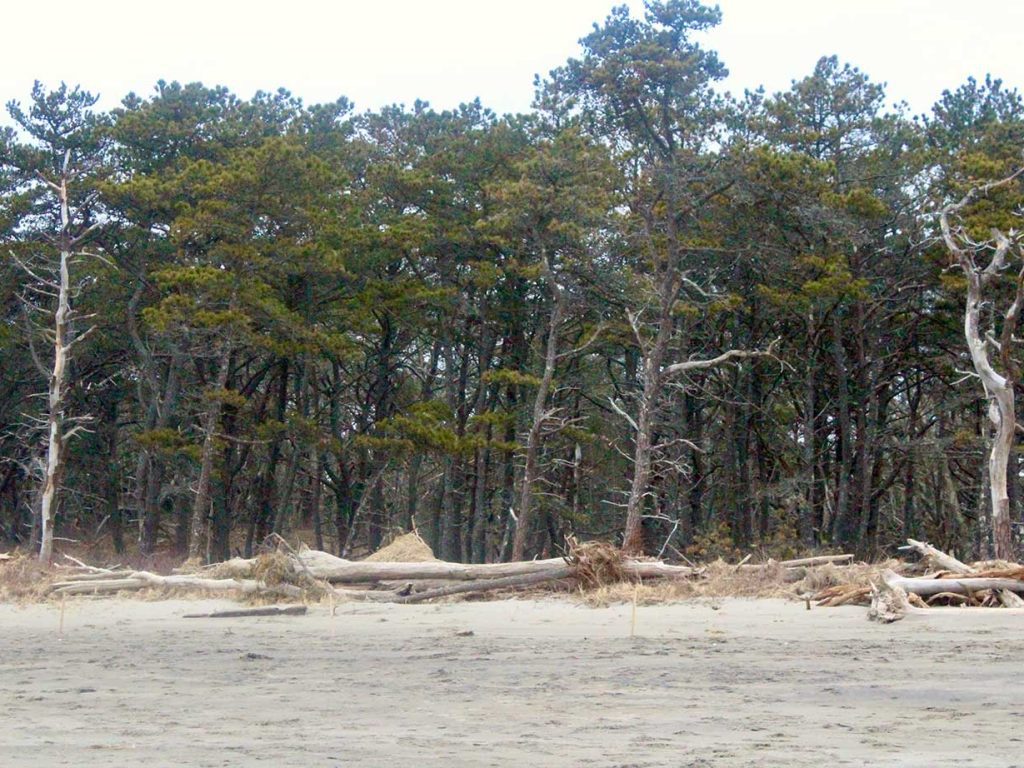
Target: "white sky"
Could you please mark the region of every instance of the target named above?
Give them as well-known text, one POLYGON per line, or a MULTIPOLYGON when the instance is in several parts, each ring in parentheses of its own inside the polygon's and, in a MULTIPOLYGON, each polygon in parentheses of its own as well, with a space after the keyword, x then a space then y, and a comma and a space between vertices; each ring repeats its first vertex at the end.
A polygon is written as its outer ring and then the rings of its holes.
MULTIPOLYGON (((531 102, 533 73, 546 73, 578 51, 577 41, 617 0, 243 0, 48 0, 44 2, 9 0, 4 5, 5 34, 0 39, 0 101, 25 100, 35 78, 53 86, 64 80, 102 94, 101 107, 114 107, 129 90, 148 96, 158 78, 226 85, 242 97, 284 86, 309 103, 349 96, 360 110, 422 98, 443 109, 477 97, 497 112, 526 110, 531 102)), ((890 101, 907 100, 914 112, 926 111, 944 88, 956 88, 971 73, 980 79, 988 71, 1016 87, 1024 87, 1024 0, 719 0, 724 16, 723 24, 704 38, 732 71, 726 86, 736 92, 763 84, 772 92, 809 73, 819 56, 835 53, 888 85, 890 101)), ((638 10, 642 0, 628 0, 638 10)))

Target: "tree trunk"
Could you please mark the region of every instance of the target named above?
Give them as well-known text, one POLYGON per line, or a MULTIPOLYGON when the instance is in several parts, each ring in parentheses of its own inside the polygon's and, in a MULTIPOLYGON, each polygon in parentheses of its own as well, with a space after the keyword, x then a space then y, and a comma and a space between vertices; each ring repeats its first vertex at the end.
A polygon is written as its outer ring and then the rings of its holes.
POLYGON ((120 505, 121 483, 121 475, 119 457, 119 438, 118 412, 119 401, 112 397, 106 402, 103 418, 102 431, 106 436, 107 470, 104 477, 106 510, 113 548, 117 555, 124 554, 125 550, 123 531, 123 523, 120 505))
POLYGON ((55 517, 59 500, 58 496, 64 468, 64 412, 66 392, 65 388, 68 360, 68 325, 71 313, 69 263, 71 256, 70 218, 67 187, 67 157, 65 163, 65 173, 58 188, 61 220, 61 244, 58 274, 58 302, 53 325, 54 348, 53 366, 49 383, 47 425, 47 447, 40 510, 40 542, 39 561, 47 565, 52 561, 55 517))
POLYGON ((512 560, 522 560, 525 554, 527 538, 530 532, 532 520, 533 487, 538 477, 538 458, 542 434, 548 415, 548 398, 554 376, 557 360, 560 329, 565 300, 563 291, 549 271, 548 277, 553 303, 548 325, 544 369, 534 400, 531 425, 528 435, 524 470, 520 495, 518 523, 512 549, 512 560))
POLYGON ((660 363, 664 353, 663 348, 660 353, 655 352, 649 361, 645 361, 644 386, 639 405, 634 433, 633 474, 627 503, 625 528, 623 539, 623 551, 630 554, 643 554, 642 518, 650 476, 654 409, 661 390, 660 363))
POLYGON ((230 347, 225 343, 219 361, 216 383, 213 390, 210 394, 211 400, 203 420, 203 431, 204 439, 200 464, 200 472, 191 517, 191 533, 188 550, 190 559, 206 558, 207 554, 208 530, 211 480, 217 428, 220 421, 223 400, 222 395, 228 379, 231 363, 230 347))
MULTIPOLYGON (((152 554, 156 547, 161 511, 158 501, 163 478, 163 459, 147 447, 141 450, 137 464, 133 500, 140 521, 139 538, 140 552, 144 555, 152 554)), ((183 354, 176 349, 168 363, 166 377, 162 391, 155 391, 147 410, 145 426, 146 430, 166 428, 170 424, 180 390, 181 377, 180 370, 184 360, 183 354)), ((137 345, 142 347, 142 341, 138 338, 137 345)))
POLYGON ((838 428, 836 480, 836 493, 833 543, 843 547, 855 543, 858 528, 850 501, 850 482, 853 471, 852 424, 850 416, 851 400, 849 390, 849 370, 842 335, 842 328, 837 309, 833 314, 832 339, 832 347, 836 381, 836 419, 838 428))
POLYGON ((819 503, 819 493, 817 469, 818 463, 817 434, 818 436, 817 415, 818 367, 816 357, 817 335, 814 330, 814 316, 810 313, 807 318, 807 356, 803 398, 802 451, 805 493, 805 498, 799 517, 799 526, 801 539, 805 547, 811 548, 819 543, 823 522, 818 515, 819 503))
POLYGON ((1007 477, 1009 459, 1014 443, 1016 419, 1014 388, 1018 373, 1011 355, 1013 337, 1024 301, 1024 268, 1018 273, 1015 299, 1004 316, 998 344, 991 340, 981 330, 981 316, 985 287, 1003 273, 1012 243, 1004 234, 994 229, 992 242, 977 245, 959 231, 955 233, 950 222, 950 217, 959 213, 978 198, 992 189, 1012 182, 1023 171, 1018 171, 1006 179, 973 189, 961 200, 944 208, 940 216, 940 225, 947 248, 956 258, 967 281, 967 295, 964 320, 964 332, 974 367, 982 382, 989 405, 988 416, 995 429, 988 463, 992 540, 995 558, 1013 560, 1015 553, 1012 538, 1007 477), (996 371, 989 358, 989 344, 999 349, 1004 370, 1002 374, 996 371), (976 254, 990 248, 994 252, 984 269, 976 263, 976 254))

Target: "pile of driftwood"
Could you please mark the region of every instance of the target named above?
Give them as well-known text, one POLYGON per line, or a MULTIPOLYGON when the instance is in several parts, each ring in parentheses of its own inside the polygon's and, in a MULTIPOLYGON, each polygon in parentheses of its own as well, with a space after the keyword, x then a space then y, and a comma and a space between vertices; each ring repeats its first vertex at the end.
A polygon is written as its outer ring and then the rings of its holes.
POLYGON ((158 587, 212 591, 291 598, 332 596, 338 598, 403 603, 413 603, 451 595, 515 589, 562 581, 574 581, 581 577, 593 580, 610 579, 610 563, 615 562, 616 577, 631 579, 688 578, 696 575, 699 569, 660 562, 603 556, 603 549, 583 546, 571 557, 507 563, 467 564, 440 561, 412 562, 382 562, 350 561, 318 550, 277 551, 249 559, 235 558, 198 573, 181 573, 165 576, 143 571, 115 570, 80 565, 63 579, 52 584, 51 592, 56 595, 108 593, 158 587))
POLYGON ((813 598, 819 605, 831 607, 849 604, 869 605, 869 618, 886 623, 901 619, 909 613, 927 612, 936 606, 996 607, 1023 608, 1024 602, 1019 593, 1024 592, 1024 565, 1004 563, 983 563, 968 565, 924 542, 908 538, 908 545, 902 549, 917 552, 932 570, 921 576, 900 575, 891 569, 884 569, 868 584, 839 584, 820 591, 813 598))
MULTIPOLYGON (((167 575, 117 568, 98 568, 78 562, 49 587, 51 595, 100 594, 156 588, 217 592, 273 598, 304 599, 334 598, 399 603, 414 603, 454 595, 512 590, 541 585, 562 585, 567 588, 604 586, 620 582, 637 582, 658 579, 699 579, 705 571, 699 567, 626 557, 612 545, 595 542, 575 546, 567 557, 531 561, 488 564, 465 564, 432 560, 421 562, 388 562, 350 561, 318 550, 281 548, 250 559, 236 558, 196 572, 167 575)), ((762 572, 787 581, 797 581, 810 567, 849 562, 853 555, 831 555, 757 565, 742 563, 734 567, 739 571, 762 572)))

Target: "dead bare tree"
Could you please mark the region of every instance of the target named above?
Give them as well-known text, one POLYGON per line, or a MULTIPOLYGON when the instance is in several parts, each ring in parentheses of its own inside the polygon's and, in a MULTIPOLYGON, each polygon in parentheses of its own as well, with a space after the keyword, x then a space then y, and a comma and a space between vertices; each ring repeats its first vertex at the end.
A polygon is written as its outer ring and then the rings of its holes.
POLYGON ((957 262, 967 281, 967 293, 964 321, 964 332, 974 368, 982 383, 988 403, 988 417, 995 430, 988 463, 991 504, 991 525, 994 556, 1000 559, 1013 559, 1013 550, 1008 489, 1008 465, 1016 431, 1015 383, 1021 373, 1012 356, 1013 337, 1024 302, 1024 259, 1016 277, 1016 288, 1013 301, 1002 316, 998 337, 996 323, 983 330, 982 310, 987 289, 1010 268, 1008 261, 1011 252, 1020 252, 1019 232, 1012 230, 1006 233, 992 228, 989 240, 978 242, 970 237, 960 218, 966 208, 995 189, 1009 185, 1024 172, 1023 168, 1004 179, 971 189, 963 198, 944 207, 939 218, 944 243, 957 262), (989 351, 997 353, 1001 371, 997 370, 989 351))
POLYGON ((629 313, 629 320, 641 352, 643 390, 639 394, 635 419, 619 403, 610 398, 611 407, 629 423, 633 436, 633 473, 626 504, 626 519, 623 536, 623 551, 638 555, 643 550, 642 531, 643 512, 650 482, 653 456, 657 447, 653 443, 657 407, 666 386, 672 381, 688 373, 716 367, 743 360, 771 355, 773 350, 729 350, 713 358, 695 359, 664 365, 674 331, 673 306, 685 279, 681 274, 678 279, 662 287, 663 300, 656 332, 652 340, 647 338, 636 315, 629 313))
POLYGON ((68 392, 67 371, 73 348, 93 331, 93 325, 83 329, 75 329, 75 314, 72 304, 81 286, 72 284, 70 267, 82 243, 99 224, 95 223, 75 234, 70 208, 68 188, 76 173, 71 164, 71 150, 65 152, 59 176, 56 180, 39 177, 57 197, 61 227, 54 240, 59 255, 54 262, 43 256, 24 260, 11 251, 11 256, 29 278, 22 300, 27 316, 43 314, 48 320, 36 323, 43 335, 51 340, 53 345, 53 360, 44 362, 39 356, 31 339, 33 328, 29 328, 29 341, 35 365, 48 380, 45 419, 45 453, 40 499, 40 539, 39 560, 46 564, 52 560, 55 516, 58 508, 60 488, 64 471, 66 445, 74 435, 84 429, 88 416, 69 417, 65 414, 68 392), (55 307, 49 308, 50 301, 55 301, 55 307), (67 423, 74 423, 70 429, 66 429, 67 423))

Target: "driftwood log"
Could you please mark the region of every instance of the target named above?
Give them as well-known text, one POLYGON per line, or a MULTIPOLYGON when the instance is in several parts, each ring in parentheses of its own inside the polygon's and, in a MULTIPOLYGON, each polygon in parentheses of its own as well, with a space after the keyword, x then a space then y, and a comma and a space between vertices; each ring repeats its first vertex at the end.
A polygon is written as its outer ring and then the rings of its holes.
MULTIPOLYGON (((938 568, 958 574, 969 574, 974 573, 974 569, 970 566, 945 553, 929 544, 912 539, 908 539, 908 548, 917 552, 930 561, 938 568)), ((1000 589, 998 595, 1001 603, 1006 607, 1019 608, 1024 607, 1024 600, 1017 594, 1016 590, 1000 589)))
POLYGON ((257 594, 278 595, 293 598, 301 598, 304 592, 298 586, 287 584, 268 585, 253 579, 216 579, 180 574, 164 576, 144 571, 125 571, 122 575, 117 572, 109 574, 82 574, 80 578, 72 577, 51 585, 50 592, 59 595, 111 593, 121 591, 135 591, 149 587, 178 588, 212 591, 235 591, 245 594, 257 594))
POLYGON ((840 554, 838 555, 826 555, 779 561, 772 561, 762 564, 742 564, 737 567, 743 571, 760 570, 776 566, 788 569, 814 567, 831 564, 850 564, 854 559, 854 554, 840 554))
MULTIPOLYGON (((411 562, 381 562, 351 561, 317 550, 301 550, 296 556, 300 569, 314 578, 332 583, 359 584, 394 581, 402 582, 410 580, 479 581, 531 575, 547 575, 549 580, 564 578, 565 559, 559 558, 517 562, 485 564, 468 564, 439 561, 411 562)), ((687 566, 676 566, 659 561, 627 560, 622 563, 623 574, 635 578, 685 578, 697 575, 700 570, 687 566)), ((251 576, 257 560, 235 558, 215 566, 218 573, 240 578, 251 576)))
POLYGON ((1024 580, 1008 578, 974 577, 968 576, 952 578, 917 578, 900 576, 891 571, 884 571, 883 576, 884 582, 891 587, 898 587, 908 594, 914 594, 925 597, 943 593, 949 593, 966 595, 987 590, 1008 590, 1015 593, 1024 591, 1024 580))
POLYGON ((518 589, 573 577, 573 567, 563 562, 561 566, 540 572, 489 579, 480 579, 469 581, 459 580, 449 584, 420 591, 415 591, 412 581, 401 589, 390 592, 365 591, 358 593, 353 590, 335 590, 336 595, 371 601, 404 604, 418 603, 437 598, 459 594, 480 593, 489 591, 518 589))

